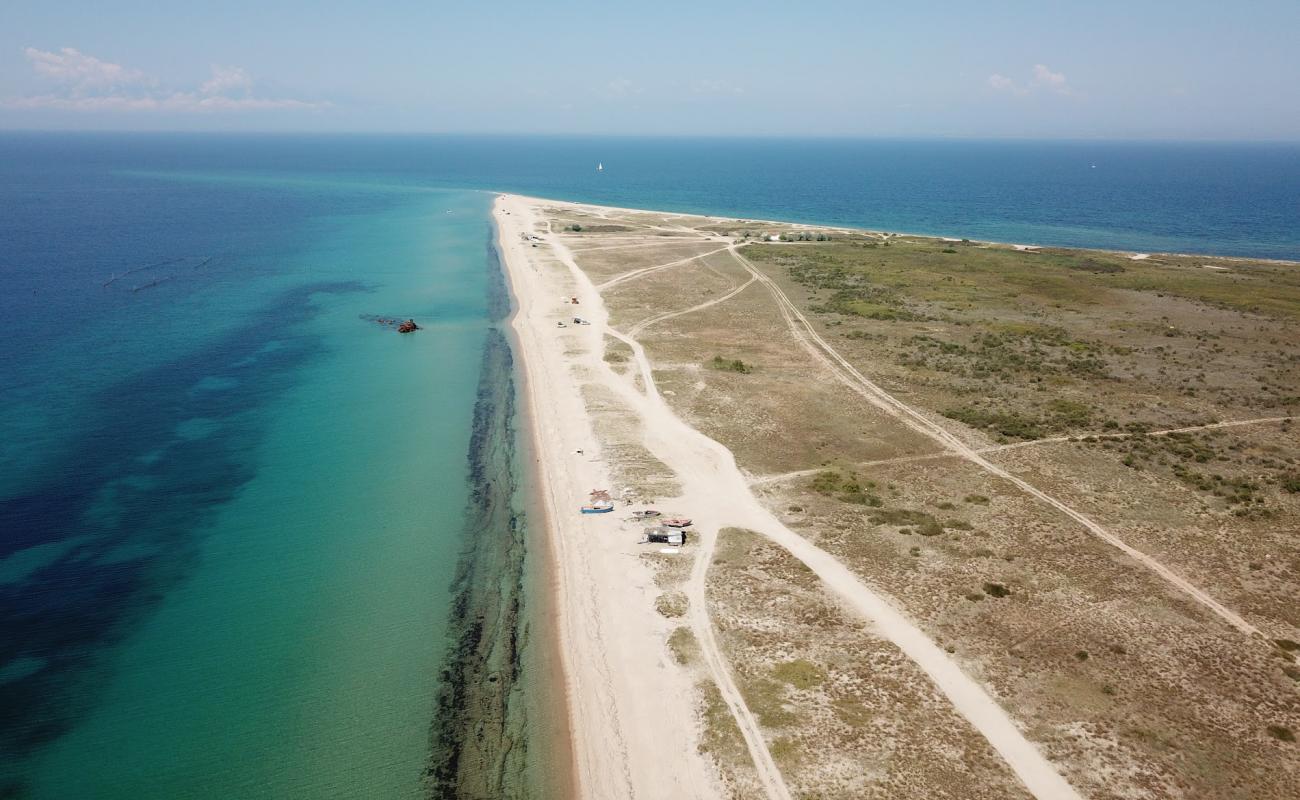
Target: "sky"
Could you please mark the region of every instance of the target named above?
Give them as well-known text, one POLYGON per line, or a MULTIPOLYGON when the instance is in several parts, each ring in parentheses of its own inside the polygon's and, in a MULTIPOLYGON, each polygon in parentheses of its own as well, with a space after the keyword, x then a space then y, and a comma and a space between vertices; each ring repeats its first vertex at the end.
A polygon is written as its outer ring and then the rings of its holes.
POLYGON ((899 0, 890 3, 807 0, 801 3, 657 0, 653 3, 491 0, 487 2, 279 0, 69 2, 65 0, 0 0, 0 129, 511 133, 652 135, 1251 140, 1300 140, 1300 0, 1143 0, 942 2, 899 0))

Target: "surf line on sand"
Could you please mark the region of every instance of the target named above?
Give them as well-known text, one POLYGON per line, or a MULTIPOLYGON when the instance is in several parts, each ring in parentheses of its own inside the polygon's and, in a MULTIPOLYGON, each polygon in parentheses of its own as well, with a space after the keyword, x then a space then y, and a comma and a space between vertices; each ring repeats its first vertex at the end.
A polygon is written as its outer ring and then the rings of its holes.
POLYGON ((469 500, 448 620, 448 648, 438 676, 440 685, 429 733, 430 751, 422 783, 423 795, 431 800, 459 800, 466 797, 562 798, 568 787, 563 747, 549 735, 551 728, 568 721, 552 718, 542 699, 550 685, 543 665, 545 632, 537 630, 537 622, 544 609, 531 580, 529 537, 518 449, 521 439, 512 346, 502 328, 510 309, 510 300, 495 248, 489 244, 489 314, 493 324, 485 340, 468 457, 469 500))

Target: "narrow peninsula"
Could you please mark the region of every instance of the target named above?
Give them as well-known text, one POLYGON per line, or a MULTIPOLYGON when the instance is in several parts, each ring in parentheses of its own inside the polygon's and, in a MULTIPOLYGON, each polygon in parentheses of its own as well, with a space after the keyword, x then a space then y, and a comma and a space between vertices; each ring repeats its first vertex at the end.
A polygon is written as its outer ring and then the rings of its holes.
POLYGON ((1300 643, 1295 537, 1300 519, 1300 432, 1291 419, 1300 404, 1300 273, 1296 264, 1211 257, 1073 250, 602 207, 502 195, 494 204, 499 250, 518 306, 513 321, 549 544, 578 794, 585 798, 993 798, 1283 797, 1300 785, 1300 643))

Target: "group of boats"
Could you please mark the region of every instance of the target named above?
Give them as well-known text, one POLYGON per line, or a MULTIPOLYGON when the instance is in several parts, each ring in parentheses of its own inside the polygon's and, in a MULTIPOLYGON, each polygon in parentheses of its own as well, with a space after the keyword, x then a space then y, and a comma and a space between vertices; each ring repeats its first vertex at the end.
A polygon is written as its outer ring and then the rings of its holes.
MULTIPOLYGON (((643 529, 642 543, 661 543, 676 547, 685 544, 687 529, 693 525, 693 519, 678 516, 666 517, 657 509, 648 508, 632 511, 632 519, 651 524, 643 529)), ((600 514, 611 513, 614 509, 614 503, 608 490, 596 489, 590 493, 589 502, 580 508, 582 514, 600 514)))
POLYGON ((580 510, 582 514, 600 514, 613 512, 614 504, 609 494, 608 490, 598 489, 591 492, 588 504, 582 506, 580 510))

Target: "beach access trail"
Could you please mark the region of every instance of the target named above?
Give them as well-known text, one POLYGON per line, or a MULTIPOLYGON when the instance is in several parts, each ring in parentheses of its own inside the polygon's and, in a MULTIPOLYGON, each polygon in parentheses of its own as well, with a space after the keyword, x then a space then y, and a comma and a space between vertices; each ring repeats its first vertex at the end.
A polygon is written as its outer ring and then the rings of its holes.
MULTIPOLYGON (((711 797, 718 792, 694 746, 679 759, 664 754, 664 738, 683 740, 695 729, 694 710, 671 695, 691 688, 672 681, 673 668, 655 669, 664 661, 663 628, 641 619, 648 631, 616 626, 637 622, 625 606, 638 601, 653 606, 629 570, 629 559, 606 556, 618 551, 601 544, 608 530, 578 516, 575 508, 591 487, 607 485, 609 472, 599 459, 575 454, 596 441, 578 383, 590 381, 611 392, 636 413, 645 447, 675 472, 683 491, 673 502, 690 511, 702 542, 687 588, 691 622, 710 673, 739 726, 767 796, 779 800, 790 795, 758 727, 735 685, 708 618, 703 582, 720 529, 742 527, 769 538, 807 566, 844 605, 872 623, 876 634, 893 644, 926 673, 942 695, 986 739, 1035 797, 1067 800, 1080 797, 992 697, 918 627, 835 558, 786 527, 758 501, 729 449, 681 421, 658 392, 645 351, 633 336, 612 330, 598 291, 559 236, 539 224, 538 201, 503 195, 494 204, 501 251, 519 307, 513 322, 520 340, 528 403, 533 417, 541 483, 557 564, 561 642, 567 672, 578 783, 584 797, 711 797), (606 334, 632 348, 640 384, 615 372, 602 358, 606 334), (557 296, 578 296, 589 325, 557 332, 557 296), (541 235, 541 246, 531 246, 520 234, 541 235)), ((754 281, 770 281, 754 270, 754 281)))

